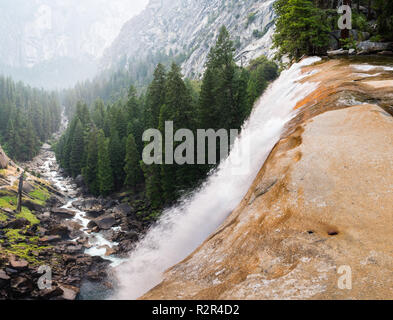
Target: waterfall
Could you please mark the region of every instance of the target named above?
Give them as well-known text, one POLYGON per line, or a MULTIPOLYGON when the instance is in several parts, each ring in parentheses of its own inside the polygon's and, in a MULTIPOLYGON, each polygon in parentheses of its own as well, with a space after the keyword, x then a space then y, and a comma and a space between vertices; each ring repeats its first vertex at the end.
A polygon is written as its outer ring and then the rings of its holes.
POLYGON ((222 162, 215 172, 211 174, 203 186, 181 204, 166 211, 156 226, 151 229, 131 253, 127 261, 116 269, 116 274, 119 284, 114 299, 136 299, 161 282, 165 271, 188 256, 210 235, 217 229, 242 200, 266 159, 274 146, 278 141, 286 123, 296 115, 294 108, 299 101, 316 89, 318 83, 298 82, 308 75, 301 72, 302 67, 316 62, 321 59, 314 56, 294 65, 288 70, 284 71, 281 75, 268 89, 262 97, 256 104, 250 118, 245 124, 241 134, 236 141, 228 158, 222 162))

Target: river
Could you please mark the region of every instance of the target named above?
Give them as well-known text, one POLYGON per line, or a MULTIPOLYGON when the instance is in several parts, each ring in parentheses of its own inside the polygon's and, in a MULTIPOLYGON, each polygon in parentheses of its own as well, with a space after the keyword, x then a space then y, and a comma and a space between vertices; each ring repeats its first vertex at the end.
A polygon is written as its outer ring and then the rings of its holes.
MULTIPOLYGON (((66 203, 60 208, 69 210, 75 213, 74 218, 70 220, 81 226, 81 236, 77 237, 71 240, 76 242, 81 237, 89 239, 84 253, 93 256, 99 256, 111 262, 110 267, 116 267, 125 260, 111 255, 107 256, 107 248, 112 249, 116 247, 118 243, 110 241, 104 237, 103 233, 94 233, 89 231, 88 225, 91 220, 84 211, 79 210, 73 203, 84 199, 80 194, 78 187, 73 179, 63 175, 56 161, 55 155, 48 144, 44 144, 38 156, 30 163, 26 164, 27 167, 39 174, 44 179, 50 182, 59 191, 65 196, 66 203)), ((100 284, 84 281, 81 287, 80 299, 100 299, 108 297, 109 293, 108 288, 100 284)), ((113 227, 113 231, 120 231, 120 227, 113 227)))

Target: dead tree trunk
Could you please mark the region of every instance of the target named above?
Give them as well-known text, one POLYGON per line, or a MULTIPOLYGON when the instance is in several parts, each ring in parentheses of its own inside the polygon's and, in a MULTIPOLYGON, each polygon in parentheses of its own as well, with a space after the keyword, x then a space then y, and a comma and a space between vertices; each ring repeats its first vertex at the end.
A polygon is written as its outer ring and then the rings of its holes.
POLYGON ((19 213, 21 212, 22 204, 22 196, 23 188, 24 172, 23 172, 20 177, 19 180, 18 191, 17 212, 19 213))
POLYGON ((372 17, 371 10, 372 1, 370 0, 368 2, 368 11, 367 16, 368 14, 367 19, 370 20, 371 20, 372 17))

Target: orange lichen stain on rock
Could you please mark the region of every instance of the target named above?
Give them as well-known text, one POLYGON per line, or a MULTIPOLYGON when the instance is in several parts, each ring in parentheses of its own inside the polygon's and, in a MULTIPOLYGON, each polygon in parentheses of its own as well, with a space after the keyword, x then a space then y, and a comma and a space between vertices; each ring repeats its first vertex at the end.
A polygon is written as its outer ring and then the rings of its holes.
MULTIPOLYGON (((325 62, 320 62, 313 66, 308 66, 304 68, 304 72, 319 71, 301 80, 301 82, 316 82, 319 84, 316 90, 298 102, 294 109, 300 111, 301 122, 324 112, 349 107, 355 105, 355 99, 359 103, 378 100, 382 108, 393 103, 393 98, 391 94, 393 91, 392 72, 381 69, 377 71, 373 69, 360 74, 353 67, 354 63, 358 65, 359 61, 346 60, 332 60, 325 62), (372 81, 369 80, 372 75, 372 81)), ((391 112, 391 110, 386 111, 391 112)))

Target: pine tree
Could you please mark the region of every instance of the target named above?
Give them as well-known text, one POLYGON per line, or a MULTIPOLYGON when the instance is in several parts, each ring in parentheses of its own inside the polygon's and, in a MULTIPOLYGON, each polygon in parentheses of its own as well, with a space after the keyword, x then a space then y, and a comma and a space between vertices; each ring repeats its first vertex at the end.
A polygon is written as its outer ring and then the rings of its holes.
MULTIPOLYGON (((165 103, 166 83, 166 74, 164 66, 162 64, 158 64, 154 73, 154 78, 149 87, 146 96, 146 103, 144 115, 144 123, 145 129, 151 129, 159 127, 161 107, 165 103)), ((161 166, 156 164, 148 166, 141 161, 141 165, 144 175, 146 195, 150 201, 154 209, 159 208, 164 202, 161 180, 161 166)))
POLYGON ((0 77, 0 141, 4 146, 6 151, 11 158, 22 161, 31 160, 39 151, 40 145, 50 137, 52 133, 58 129, 60 121, 60 109, 57 97, 42 90, 33 89, 20 82, 15 83, 9 78, 0 77))
MULTIPOLYGON (((176 171, 175 164, 169 164, 165 163, 165 158, 163 163, 160 167, 160 180, 163 196, 166 202, 169 203, 173 202, 177 197, 176 192, 177 188, 176 177, 176 171)), ((163 153, 165 150, 165 121, 173 121, 173 116, 171 115, 171 111, 169 107, 165 104, 161 107, 160 122, 159 129, 163 137, 163 153)))
POLYGON ((143 144, 142 138, 143 130, 143 120, 142 115, 141 104, 137 97, 136 89, 132 85, 129 91, 127 104, 128 120, 128 135, 131 134, 134 136, 137 147, 138 153, 142 154, 143 144))
POLYGON ((82 171, 84 180, 90 191, 93 195, 98 196, 100 192, 100 187, 98 179, 98 158, 97 129, 93 128, 89 134, 88 140, 86 165, 82 171))
POLYGON ((325 12, 315 6, 312 0, 277 0, 273 6, 278 17, 275 25, 276 29, 273 38, 274 47, 279 48, 278 57, 288 54, 290 59, 298 60, 304 55, 313 55, 325 52, 329 42, 329 35, 330 29, 325 12))
POLYGON ((71 173, 71 155, 73 143, 75 129, 79 119, 76 116, 71 122, 69 126, 65 135, 66 137, 63 154, 64 164, 64 169, 68 172, 66 173, 71 173))
POLYGON ((109 141, 105 137, 103 132, 101 129, 98 133, 97 143, 98 145, 98 175, 97 173, 98 178, 100 194, 104 196, 109 195, 114 189, 114 182, 111 165, 110 166, 109 147, 108 149, 109 141))
POLYGON ((87 104, 79 102, 78 101, 77 107, 76 114, 83 126, 87 125, 90 121, 90 114, 88 109, 87 104))
POLYGON ((71 153, 70 158, 70 171, 72 176, 75 177, 81 173, 82 164, 84 152, 84 134, 82 124, 80 120, 78 119, 73 136, 72 141, 71 153))
MULTIPOLYGON (((161 108, 159 125, 159 129, 164 137, 163 141, 165 146, 165 121, 173 121, 174 129, 175 133, 179 129, 183 129, 195 130, 195 120, 196 116, 193 112, 191 105, 192 98, 182 78, 180 69, 176 64, 172 64, 171 69, 167 76, 165 103, 161 108)), ((169 203, 177 199, 181 191, 189 188, 196 174, 194 166, 180 166, 175 164, 165 164, 161 166, 161 183, 165 198, 169 203)), ((173 148, 175 148, 181 143, 175 143, 173 148)))
POLYGON ((123 184, 124 178, 124 173, 123 166, 124 168, 125 149, 119 137, 118 132, 116 128, 112 128, 110 137, 109 142, 109 150, 110 162, 112 170, 115 186, 116 189, 119 190, 123 184))
POLYGON ((155 70, 154 74, 154 78, 149 87, 147 92, 146 99, 146 122, 145 124, 146 128, 158 128, 159 123, 160 111, 162 106, 165 102, 165 97, 166 87, 165 89, 166 81, 166 74, 164 66, 162 64, 158 64, 155 70))
POLYGON ((135 190, 142 181, 142 174, 140 166, 140 159, 135 140, 132 134, 130 134, 127 139, 126 148, 126 160, 125 158, 126 164, 124 170, 126 174, 125 185, 135 190))
POLYGON ((147 198, 150 200, 153 209, 158 209, 164 204, 165 200, 163 197, 163 194, 161 180, 161 166, 156 164, 148 166, 141 160, 140 165, 142 170, 143 170, 145 182, 145 190, 147 198))
POLYGON ((242 94, 235 90, 244 90, 244 87, 240 87, 238 83, 234 83, 237 81, 236 76, 237 68, 234 59, 234 53, 235 49, 227 30, 224 25, 220 30, 216 44, 210 51, 206 65, 207 69, 203 80, 199 110, 201 120, 207 130, 210 125, 214 129, 239 129, 244 119, 239 113, 246 107, 240 104, 238 97, 242 94))
POLYGON ((212 68, 207 68, 206 72, 205 72, 202 84, 201 91, 198 108, 198 120, 200 128, 209 129, 219 129, 220 119, 222 115, 220 111, 217 107, 217 101, 216 101, 218 85, 217 86, 218 80, 217 75, 212 68))
POLYGON ((102 99, 98 99, 94 104, 92 115, 92 119, 98 129, 104 129, 105 119, 105 107, 104 103, 102 99))

